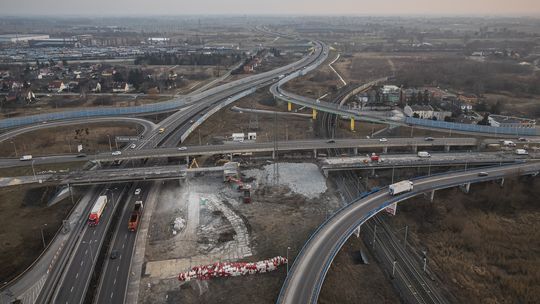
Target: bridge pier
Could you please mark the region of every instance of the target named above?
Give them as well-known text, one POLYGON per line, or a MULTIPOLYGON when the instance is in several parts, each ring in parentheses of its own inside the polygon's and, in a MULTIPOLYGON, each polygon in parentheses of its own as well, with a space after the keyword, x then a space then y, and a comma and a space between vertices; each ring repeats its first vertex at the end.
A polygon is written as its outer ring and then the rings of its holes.
POLYGON ((314 149, 313 152, 313 158, 316 159, 317 157, 317 149, 314 149))
POLYGON ((418 148, 417 145, 413 145, 412 147, 412 151, 413 153, 417 153, 418 152, 418 148))
POLYGON ((387 154, 388 152, 388 147, 386 146, 384 147, 383 148, 382 154, 383 152, 383 154, 387 154))
POLYGON ((505 179, 503 178, 501 178, 500 183, 500 187, 503 187, 505 179))
POLYGON ((371 176, 375 176, 375 170, 373 167, 371 174, 371 176))
POLYGON ((450 152, 450 145, 445 145, 444 150, 446 152, 450 152))
POLYGON ((430 198, 430 202, 433 202, 434 200, 435 190, 432 190, 431 193, 430 198))
POLYGON ((317 110, 316 109, 312 109, 312 119, 315 120, 317 116, 317 110))
POLYGON ((354 148, 353 151, 354 155, 358 155, 358 148, 354 148))
POLYGON ((359 238, 360 234, 360 230, 361 226, 358 226, 356 230, 355 231, 356 237, 359 238))
POLYGON ((351 118, 350 121, 350 131, 354 132, 355 130, 355 123, 354 118, 351 118))
POLYGON ((468 184, 464 184, 460 186, 460 188, 463 192, 468 194, 470 190, 470 183, 466 183, 468 184))
POLYGON ((189 156, 186 156, 186 164, 189 168, 190 163, 189 162, 190 159, 189 156))
POLYGON ((275 150, 273 150, 272 153, 272 159, 275 159, 276 155, 275 154, 275 150))
POLYGON ((289 100, 288 105, 288 110, 289 112, 292 111, 292 104, 289 100))

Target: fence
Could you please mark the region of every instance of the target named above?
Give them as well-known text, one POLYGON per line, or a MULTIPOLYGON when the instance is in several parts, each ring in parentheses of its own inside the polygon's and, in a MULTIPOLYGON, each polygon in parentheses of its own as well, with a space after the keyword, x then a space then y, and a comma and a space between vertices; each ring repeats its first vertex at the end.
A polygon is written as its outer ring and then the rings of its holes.
POLYGON ((28 116, 4 119, 0 120, 0 129, 4 129, 11 128, 38 123, 48 121, 83 118, 105 116, 110 116, 133 115, 151 113, 162 112, 176 109, 186 104, 183 97, 171 101, 139 106, 125 107, 92 108, 88 109, 67 111, 61 112, 47 113, 28 116))
POLYGON ((449 122, 429 120, 410 117, 406 117, 404 121, 408 124, 437 128, 459 131, 475 132, 480 133, 514 135, 518 136, 522 135, 531 136, 540 135, 536 128, 520 128, 498 127, 470 124, 455 123, 449 122))

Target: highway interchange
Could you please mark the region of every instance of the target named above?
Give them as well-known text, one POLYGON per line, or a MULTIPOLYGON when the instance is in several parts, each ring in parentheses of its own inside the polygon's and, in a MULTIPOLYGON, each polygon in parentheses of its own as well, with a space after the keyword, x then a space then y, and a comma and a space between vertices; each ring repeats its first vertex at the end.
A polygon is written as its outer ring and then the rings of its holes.
MULTIPOLYGON (((82 303, 85 299, 101 248, 106 240, 107 230, 112 229, 111 237, 112 242, 105 256, 105 261, 99 277, 97 291, 94 299, 100 303, 124 303, 130 276, 131 262, 137 234, 129 232, 125 226, 135 200, 145 197, 152 189, 153 183, 140 184, 136 182, 119 186, 94 187, 88 195, 91 203, 100 194, 109 195, 113 202, 107 206, 102 224, 92 228, 85 225, 85 216, 79 216, 79 222, 73 223, 69 241, 72 250, 64 250, 61 258, 69 262, 53 264, 51 274, 28 272, 36 278, 42 274, 46 279, 42 292, 37 299, 37 303, 82 303), (112 250, 118 251, 119 257, 113 260, 107 259, 112 250), (141 188, 142 196, 138 197, 134 193, 135 188, 141 188), (116 209, 118 221, 112 220, 116 209)), ((125 148, 120 155, 113 156, 110 152, 81 157, 70 155, 35 157, 33 164, 44 164, 91 160, 101 162, 124 160, 147 159, 147 165, 162 166, 165 158, 220 154, 273 152, 276 148, 274 143, 239 143, 211 146, 192 146, 183 151, 176 148, 190 132, 201 124, 209 115, 204 116, 226 103, 250 93, 255 89, 272 85, 271 92, 277 97, 302 99, 302 97, 279 89, 281 84, 316 68, 327 59, 329 48, 323 43, 314 40, 312 53, 300 60, 284 67, 231 82, 183 98, 189 105, 171 115, 156 125, 145 120, 132 118, 121 118, 127 123, 136 123, 144 128, 141 140, 135 141, 136 149, 125 148), (289 75, 280 80, 280 75, 289 75)), ((480 178, 476 170, 426 177, 415 181, 413 192, 392 198, 384 189, 367 197, 356 200, 330 218, 310 239, 294 263, 282 289, 278 303, 316 303, 322 283, 332 260, 352 231, 387 205, 424 192, 468 183, 492 180, 515 174, 534 174, 540 169, 537 163, 526 163, 482 169, 489 172, 489 176, 480 178)), ((404 147, 418 148, 427 147, 477 146, 479 142, 474 138, 437 138, 432 141, 426 141, 422 138, 397 138, 382 142, 377 139, 352 139, 289 141, 277 143, 277 151, 309 151, 331 149, 342 149, 404 147)), ((80 123, 80 120, 47 122, 18 129, 0 135, 1 142, 17 135, 47 127, 59 126, 80 123)), ((350 111, 343 112, 339 105, 321 104, 319 109, 341 115, 352 115, 350 111)), ((28 164, 17 159, 1 159, 0 167, 8 167, 28 164)), ((120 118, 85 118, 84 123, 95 123, 116 120, 120 118)), ((91 204, 87 204, 82 214, 88 214, 91 204)), ((381 122, 380 118, 362 117, 364 119, 381 122)), ((13 286, 16 282, 9 285, 16 291, 22 289, 13 286)), ((312 106, 315 101, 305 100, 312 106)))

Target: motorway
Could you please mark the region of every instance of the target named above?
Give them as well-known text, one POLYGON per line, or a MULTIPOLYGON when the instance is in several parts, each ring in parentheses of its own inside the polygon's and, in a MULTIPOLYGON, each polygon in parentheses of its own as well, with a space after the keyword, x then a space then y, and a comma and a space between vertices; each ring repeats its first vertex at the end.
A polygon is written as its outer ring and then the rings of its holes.
POLYGON ((456 186, 464 184, 500 179, 505 177, 529 174, 537 174, 540 170, 540 163, 530 163, 526 164, 508 165, 481 169, 437 175, 422 178, 414 180, 414 189, 410 192, 395 196, 389 195, 387 188, 378 191, 363 198, 359 198, 337 212, 320 226, 307 242, 292 265, 281 291, 277 302, 290 304, 303 303, 316 303, 326 274, 333 259, 345 242, 360 225, 390 204, 402 201, 422 193, 456 186), (489 176, 481 177, 477 176, 480 171, 488 172, 489 176))
MULTIPOLYGON (((102 245, 109 226, 111 222, 111 218, 117 207, 122 207, 124 200, 121 194, 123 194, 125 189, 113 189, 100 193, 100 195, 107 195, 109 200, 105 208, 99 224, 94 227, 90 227, 86 223, 79 237, 79 240, 67 265, 65 265, 66 270, 63 274, 61 279, 64 283, 61 288, 57 288, 53 297, 55 303, 80 303, 80 300, 84 298, 91 277, 84 274, 88 273, 92 273, 102 245)), ((87 216, 81 218, 82 222, 86 222, 87 216)), ((90 205, 93 205, 94 199, 90 205)))
MULTIPOLYGON (((33 160, 34 165, 58 163, 84 161, 101 161, 106 162, 118 160, 129 160, 159 158, 223 154, 238 153, 249 153, 272 152, 275 148, 273 142, 264 142, 260 143, 246 142, 241 143, 233 142, 227 144, 217 145, 189 146, 184 150, 180 150, 176 147, 164 148, 155 148, 143 149, 142 146, 137 149, 127 149, 121 152, 121 155, 114 156, 109 152, 83 157, 79 157, 76 155, 65 155, 34 157, 33 160)), ((474 138, 436 138, 432 141, 427 141, 423 138, 390 138, 383 142, 378 139, 336 139, 332 141, 326 140, 314 140, 280 141, 277 144, 277 151, 281 152, 288 151, 310 151, 322 149, 369 148, 378 148, 382 149, 386 148, 405 147, 417 148, 444 147, 476 147, 478 144, 478 140, 474 138)), ((30 165, 30 161, 23 161, 13 158, 0 159, 0 167, 6 167, 25 166, 30 165)))

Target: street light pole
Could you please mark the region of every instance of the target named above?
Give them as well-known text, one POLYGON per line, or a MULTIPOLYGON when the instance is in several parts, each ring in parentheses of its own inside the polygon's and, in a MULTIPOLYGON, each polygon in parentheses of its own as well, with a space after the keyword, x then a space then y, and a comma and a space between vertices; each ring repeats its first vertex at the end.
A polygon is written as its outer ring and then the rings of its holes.
POLYGON ((18 157, 18 155, 15 142, 12 140, 11 141, 12 145, 13 144, 15 155, 15 157, 18 157))
POLYGON ((33 173, 34 179, 35 181, 36 179, 36 175, 34 167, 34 160, 32 160, 31 165, 33 173))
POLYGON ((286 268, 286 272, 288 276, 289 270, 289 250, 292 248, 288 247, 287 246, 286 260, 287 258, 286 268))
POLYGON ((47 247, 46 246, 45 239, 44 241, 44 236, 43 227, 46 227, 47 225, 48 224, 43 224, 40 228, 42 241, 43 245, 43 248, 47 247))

